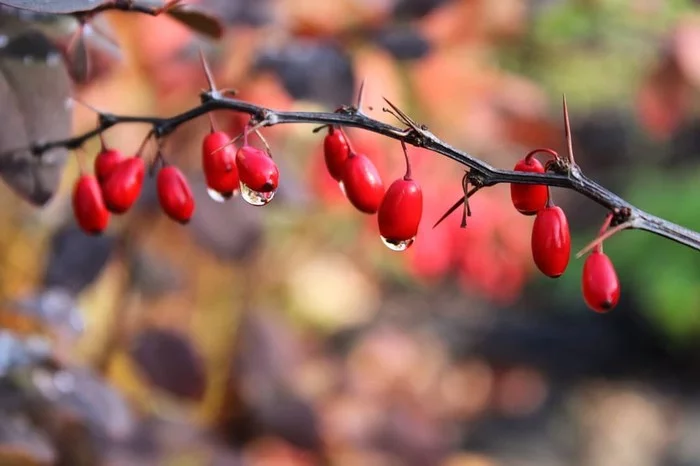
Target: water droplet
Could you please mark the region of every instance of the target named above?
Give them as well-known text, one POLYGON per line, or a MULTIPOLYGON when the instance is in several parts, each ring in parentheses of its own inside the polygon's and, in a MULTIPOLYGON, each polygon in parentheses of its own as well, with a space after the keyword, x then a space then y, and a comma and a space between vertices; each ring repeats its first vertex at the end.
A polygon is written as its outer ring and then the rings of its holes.
POLYGON ((221 203, 222 203, 226 202, 227 198, 217 191, 210 188, 207 188, 207 192, 210 198, 215 201, 221 203))
POLYGON ((394 251, 398 251, 399 252, 407 250, 415 241, 415 237, 411 238, 407 240, 390 240, 380 235, 380 237, 385 246, 394 251))
POLYGON ((240 182, 240 190, 242 198, 248 203, 252 205, 258 206, 262 206, 268 204, 273 198, 277 190, 266 192, 261 192, 255 191, 250 188, 246 185, 240 182))
POLYGON ((341 191, 346 198, 347 196, 347 194, 345 189, 344 184, 341 180, 338 184, 341 191))

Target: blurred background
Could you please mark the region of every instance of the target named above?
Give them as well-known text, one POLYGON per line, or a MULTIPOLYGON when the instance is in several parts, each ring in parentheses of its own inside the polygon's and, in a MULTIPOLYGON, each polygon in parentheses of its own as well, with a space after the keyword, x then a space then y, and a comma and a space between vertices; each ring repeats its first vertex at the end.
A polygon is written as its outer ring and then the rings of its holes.
MULTIPOLYGON (((426 201, 418 240, 405 254, 391 251, 380 242, 375 218, 354 211, 324 168, 321 133, 312 134, 313 125, 283 125, 263 130, 281 170, 281 187, 273 202, 264 208, 248 206, 238 197, 221 204, 208 198, 201 173, 201 142, 210 125, 205 116, 183 126, 165 140, 164 156, 187 173, 198 201, 194 219, 185 227, 170 221, 159 209, 153 179, 148 179, 136 210, 112 220, 108 234, 97 238, 80 233, 71 215, 70 194, 79 169, 75 157, 69 158, 57 196, 42 210, 22 202, 4 184, 0 189, 0 370, 0 465, 127 465, 556 466, 700 466, 700 256, 687 248, 643 232, 625 232, 605 242, 623 285, 620 305, 608 315, 596 315, 585 307, 580 290, 582 260, 572 259, 565 276, 553 281, 536 272, 530 255, 531 218, 515 212, 506 185, 482 190, 472 200, 468 228, 459 229, 459 211, 434 230, 431 225, 460 197, 463 168, 435 153, 408 148, 426 201)), ((692 0, 333 0, 201 0, 200 5, 221 19, 226 34, 218 42, 199 35, 170 17, 109 12, 98 16, 101 30, 110 30, 119 47, 94 34, 87 41, 90 75, 75 84, 75 96, 97 108, 117 114, 170 116, 194 106, 206 84, 198 56, 202 47, 220 88, 236 88, 241 99, 280 110, 329 110, 355 102, 361 81, 365 79, 364 110, 372 117, 398 125, 382 108, 384 96, 447 142, 498 167, 510 168, 531 149, 546 146, 565 153, 561 96, 567 94, 577 161, 586 174, 645 210, 696 230, 700 229, 700 120, 696 101, 700 79, 700 8, 692 0)), ((593 239, 607 212, 577 194, 554 189, 554 198, 568 214, 575 252, 593 239)), ((356 129, 347 130, 355 146, 374 160, 387 185, 405 171, 399 143, 356 129)), ((130 154, 138 149, 149 127, 122 124, 104 133, 107 144, 130 154)), ((96 114, 82 105, 73 106, 73 132, 85 132, 96 125, 96 114)), ((242 130, 246 117, 217 111, 215 124, 235 137, 242 130)), ((100 148, 97 138, 76 154, 90 161, 100 148)))

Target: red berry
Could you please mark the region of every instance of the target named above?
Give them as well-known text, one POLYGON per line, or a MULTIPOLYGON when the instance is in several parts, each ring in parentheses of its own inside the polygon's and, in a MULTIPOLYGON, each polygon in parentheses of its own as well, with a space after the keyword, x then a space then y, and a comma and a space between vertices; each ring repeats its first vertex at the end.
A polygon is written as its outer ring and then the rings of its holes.
POLYGON ((391 184, 383 198, 378 210, 378 222, 380 234, 390 248, 400 250, 407 249, 413 242, 418 230, 422 215, 423 205, 422 191, 419 184, 413 180, 408 179, 398 179, 391 184))
POLYGON ((164 212, 172 219, 183 224, 188 223, 192 216, 195 206, 194 199, 189 185, 183 173, 175 166, 169 165, 164 167, 158 172, 157 181, 157 191, 160 204, 164 212))
POLYGON ((106 149, 97 154, 94 163, 94 170, 96 177, 100 184, 104 183, 109 176, 113 171, 115 167, 125 159, 124 155, 119 151, 115 149, 106 149))
POLYGON ((226 198, 231 197, 235 191, 239 190, 239 174, 236 165, 236 158, 235 147, 231 145, 224 146, 230 142, 230 137, 224 132, 218 131, 207 134, 203 140, 202 147, 202 163, 207 185, 211 189, 219 193, 226 198))
POLYGON ((328 133, 324 139, 324 156, 327 169, 331 177, 340 182, 342 178, 344 167, 349 154, 349 145, 344 134, 341 130, 336 129, 331 126, 328 133))
POLYGON ((354 207, 364 213, 371 214, 376 213, 384 195, 384 186, 381 178, 375 166, 369 158, 363 154, 350 154, 345 163, 344 171, 342 181, 344 190, 347 197, 354 207))
POLYGON ((126 212, 136 201, 140 195, 145 174, 145 164, 142 158, 138 156, 134 156, 126 159, 116 166, 112 173, 102 186, 103 195, 107 208, 112 212, 118 214, 126 212))
POLYGON ((584 264, 582 278, 582 288, 584 299, 587 305, 593 310, 600 313, 604 313, 610 311, 617 305, 620 295, 620 284, 614 267, 609 257, 601 251, 593 251, 588 257, 584 264))
POLYGON ((236 158, 236 163, 240 178, 243 198, 248 202, 254 205, 263 205, 268 203, 272 198, 278 187, 279 179, 279 171, 277 166, 273 159, 264 151, 249 145, 244 145, 237 151, 236 158))
MULTIPOLYGON (((546 185, 511 184, 511 195, 512 203, 519 212, 525 215, 534 215, 541 209, 545 207, 548 197, 548 190, 546 185)), ((545 170, 542 164, 534 157, 527 157, 522 159, 515 165, 514 170, 518 171, 536 173, 544 173, 545 170)))
POLYGON ((75 184, 72 197, 72 203, 74 215, 77 222, 81 229, 87 233, 94 235, 102 233, 107 227, 110 215, 105 205, 102 194, 99 182, 95 176, 84 174, 79 177, 75 184))
POLYGON ((570 256, 570 235, 568 223, 566 216, 562 209, 558 206, 551 205, 539 210, 535 219, 532 232, 531 245, 534 262, 540 271, 549 277, 557 278, 563 274, 567 268, 570 256))

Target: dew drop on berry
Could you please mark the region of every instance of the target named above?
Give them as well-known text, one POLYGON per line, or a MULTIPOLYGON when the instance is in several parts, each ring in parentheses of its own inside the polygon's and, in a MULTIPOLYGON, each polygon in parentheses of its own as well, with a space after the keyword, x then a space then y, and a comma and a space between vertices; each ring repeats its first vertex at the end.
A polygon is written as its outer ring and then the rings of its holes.
POLYGON ((407 240, 390 240, 382 236, 380 236, 383 243, 386 247, 393 251, 401 252, 406 250, 415 242, 415 237, 411 238, 407 240))
POLYGON ((256 206, 263 206, 271 202, 274 197, 276 190, 266 191, 264 192, 256 191, 241 182, 240 187, 241 196, 248 204, 256 206))
POLYGON ((227 201, 227 198, 219 192, 211 188, 207 188, 207 192, 209 197, 213 200, 219 203, 223 203, 227 201))

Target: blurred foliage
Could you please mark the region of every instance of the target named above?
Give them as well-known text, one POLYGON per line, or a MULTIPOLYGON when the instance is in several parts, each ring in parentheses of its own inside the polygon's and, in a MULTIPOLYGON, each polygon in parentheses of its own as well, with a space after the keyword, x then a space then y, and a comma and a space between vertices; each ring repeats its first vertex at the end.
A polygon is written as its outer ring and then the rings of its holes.
MULTIPOLYGON (((354 212, 323 165, 321 135, 302 125, 285 125, 263 130, 282 172, 279 194, 262 210, 235 199, 222 204, 209 199, 201 175, 201 139, 211 124, 205 116, 182 127, 163 142, 164 156, 187 174, 196 197, 197 211, 188 227, 173 223, 160 212, 150 178, 134 212, 113 219, 107 236, 92 239, 78 232, 71 217, 70 194, 81 158, 87 168, 100 145, 96 139, 69 159, 58 194, 43 210, 33 209, 0 187, 0 372, 0 464, 378 465, 494 466, 498 465, 683 466, 697 463, 697 386, 700 274, 697 253, 644 232, 623 232, 605 244, 623 282, 623 301, 613 313, 601 317, 586 311, 579 292, 582 261, 572 260, 566 275, 555 281, 537 276, 530 255, 530 219, 512 209, 507 185, 481 190, 472 200, 467 229, 459 228, 459 211, 434 230, 431 225, 461 194, 462 168, 435 154, 411 147, 413 170, 424 189, 425 213, 417 241, 405 254, 393 253, 380 244, 375 218, 354 212)), ((93 66, 74 90, 80 100, 117 114, 170 115, 194 106, 205 83, 199 59, 200 47, 212 66, 218 86, 237 89, 241 99, 283 110, 328 110, 353 102, 365 78, 364 111, 376 118, 395 123, 382 109, 384 95, 448 142, 500 167, 509 167, 535 146, 565 150, 559 98, 565 91, 571 111, 576 157, 585 172, 646 210, 698 230, 700 127, 695 102, 700 84, 700 10, 691 0, 498 0, 391 0, 387 2, 294 0, 200 0, 226 27, 222 41, 210 41, 170 18, 109 12, 94 20, 120 44, 118 54, 110 40, 87 37, 85 48, 93 66)), ((353 145, 374 160, 386 183, 403 174, 403 155, 397 142, 350 128, 353 145)), ((569 216, 577 249, 592 240, 606 212, 572 192, 552 191, 569 216)), ((106 143, 128 153, 138 150, 148 127, 121 124, 105 133, 106 143)), ((76 26, 31 18, 64 55, 76 26)), ((218 111, 212 123, 235 136, 247 122, 242 116, 218 111)), ((96 115, 84 105, 73 106, 73 131, 93 128, 96 115)))

